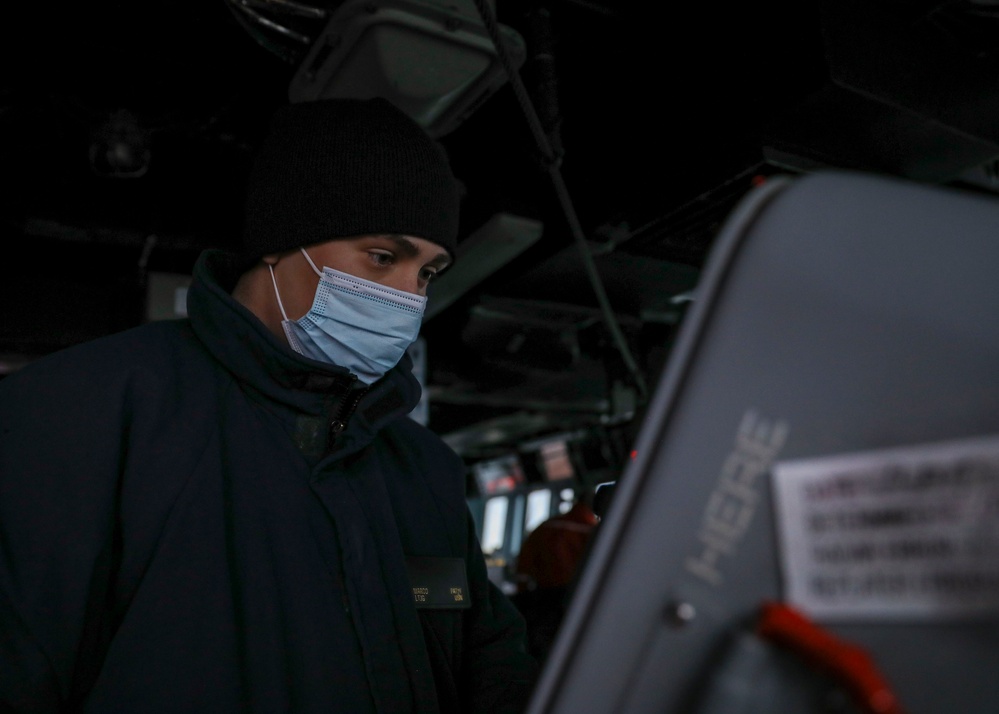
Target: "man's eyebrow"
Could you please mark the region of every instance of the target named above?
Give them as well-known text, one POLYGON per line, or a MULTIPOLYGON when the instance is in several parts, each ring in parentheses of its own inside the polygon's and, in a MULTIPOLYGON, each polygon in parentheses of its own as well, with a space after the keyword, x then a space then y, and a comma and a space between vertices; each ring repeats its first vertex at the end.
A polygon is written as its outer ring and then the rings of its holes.
MULTIPOLYGON (((401 254, 405 257, 410 258, 418 256, 419 250, 415 244, 405 236, 394 234, 388 234, 385 237, 392 241, 401 254)), ((452 262, 447 252, 442 252, 429 261, 428 265, 442 270, 452 262)))
POLYGON ((396 234, 388 234, 384 236, 394 243, 398 251, 405 257, 410 258, 418 256, 419 251, 415 244, 414 244, 404 236, 396 234))

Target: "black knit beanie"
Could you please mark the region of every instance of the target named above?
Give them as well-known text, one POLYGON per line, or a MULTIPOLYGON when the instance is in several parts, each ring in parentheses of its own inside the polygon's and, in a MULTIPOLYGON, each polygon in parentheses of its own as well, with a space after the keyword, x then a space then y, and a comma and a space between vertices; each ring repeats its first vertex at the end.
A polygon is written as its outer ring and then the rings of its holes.
POLYGON ((458 188, 443 149, 407 115, 383 98, 367 100, 349 99, 318 100, 285 105, 272 116, 268 132, 260 145, 248 179, 244 217, 242 259, 247 268, 261 256, 335 239, 368 234, 401 234, 426 239, 444 247, 454 257, 458 231, 459 201, 458 188))

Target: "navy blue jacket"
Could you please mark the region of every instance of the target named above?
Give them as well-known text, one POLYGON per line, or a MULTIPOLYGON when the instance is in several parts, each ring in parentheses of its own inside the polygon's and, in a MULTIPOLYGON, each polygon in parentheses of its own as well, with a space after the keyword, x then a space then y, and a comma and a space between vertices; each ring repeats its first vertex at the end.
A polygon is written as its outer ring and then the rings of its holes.
POLYGON ((0 381, 0 705, 16 712, 325 712, 518 712, 526 702, 537 666, 525 651, 523 621, 510 603, 489 581, 465 502, 463 463, 436 435, 407 417, 421 394, 407 359, 368 390, 357 390, 352 374, 296 355, 229 295, 239 273, 229 255, 210 250, 199 258, 188 300, 190 319, 148 324, 51 354, 0 381), (406 565, 409 556, 462 558, 469 590, 465 609, 418 609, 406 565))

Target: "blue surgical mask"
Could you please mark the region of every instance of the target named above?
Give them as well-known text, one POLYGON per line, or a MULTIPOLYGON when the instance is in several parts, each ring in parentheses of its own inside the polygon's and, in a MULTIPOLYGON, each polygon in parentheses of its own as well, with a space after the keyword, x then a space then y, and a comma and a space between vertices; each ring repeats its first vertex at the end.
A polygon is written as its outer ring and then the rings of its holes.
POLYGON ((321 272, 305 250, 300 249, 320 279, 312 307, 306 315, 296 321, 288 319, 280 297, 272 266, 269 266, 279 307, 283 317, 282 325, 290 346, 298 353, 315 360, 334 364, 348 369, 366 384, 372 384, 398 363, 404 353, 418 336, 426 303, 426 297, 390 288, 326 267, 321 272))

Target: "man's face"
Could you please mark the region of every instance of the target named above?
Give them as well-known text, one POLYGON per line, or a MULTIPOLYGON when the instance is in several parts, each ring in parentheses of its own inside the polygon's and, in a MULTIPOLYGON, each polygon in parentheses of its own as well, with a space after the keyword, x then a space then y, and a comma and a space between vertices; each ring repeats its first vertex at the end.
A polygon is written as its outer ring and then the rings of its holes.
MULTIPOLYGON (((451 262, 445 249, 427 240, 405 235, 366 235, 343 239, 337 239, 309 246, 306 250, 318 269, 327 267, 404 292, 426 295, 428 286, 435 276, 451 262)), ((263 256, 263 261, 272 267, 284 307, 290 319, 297 319, 308 312, 312 306, 319 279, 300 250, 263 256)), ((275 331, 280 335, 280 317, 262 317, 275 331)), ((256 311, 258 315, 266 312, 261 308, 256 311)), ((272 293, 268 279, 267 292, 272 293)), ((273 295, 267 298, 268 303, 273 301, 273 295)))
MULTIPOLYGON (((306 251, 319 268, 327 267, 401 291, 422 295, 426 295, 429 283, 451 262, 447 252, 437 244, 417 237, 398 235, 367 235, 351 238, 334 240, 307 247, 306 251)), ((315 277, 303 255, 298 253, 302 266, 311 276, 315 277)), ((286 256, 283 260, 295 260, 286 256)))

